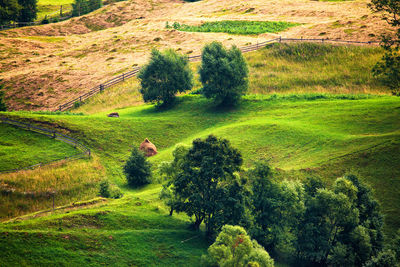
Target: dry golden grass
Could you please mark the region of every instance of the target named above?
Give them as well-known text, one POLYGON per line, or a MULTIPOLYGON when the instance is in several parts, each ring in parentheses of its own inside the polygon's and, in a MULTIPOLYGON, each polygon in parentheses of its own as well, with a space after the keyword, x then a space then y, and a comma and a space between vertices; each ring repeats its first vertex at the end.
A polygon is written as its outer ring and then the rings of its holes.
POLYGON ((240 46, 257 43, 281 35, 285 37, 317 37, 367 40, 376 39, 379 34, 387 29, 386 24, 379 19, 379 14, 372 14, 367 7, 367 0, 336 2, 325 2, 298 0, 272 0, 268 1, 258 0, 241 1, 233 0, 207 0, 191 3, 173 0, 135 1, 125 1, 106 6, 90 14, 59 23, 11 30, 0 32, 0 76, 6 87, 6 100, 11 109, 55 109, 57 105, 88 91, 94 86, 111 78, 117 73, 129 70, 134 65, 141 65, 145 63, 152 48, 173 48, 188 54, 199 54, 204 44, 215 40, 220 41, 229 46, 233 44, 240 46), (278 34, 263 34, 256 36, 244 36, 216 33, 196 33, 180 32, 165 28, 166 22, 176 21, 187 24, 197 24, 203 21, 228 20, 264 20, 297 22, 303 24, 278 34))

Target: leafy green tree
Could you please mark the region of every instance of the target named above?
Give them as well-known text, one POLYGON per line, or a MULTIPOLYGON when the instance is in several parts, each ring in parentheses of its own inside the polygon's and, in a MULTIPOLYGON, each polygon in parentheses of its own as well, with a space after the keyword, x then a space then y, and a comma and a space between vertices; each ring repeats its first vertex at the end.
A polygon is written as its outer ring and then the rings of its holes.
POLYGON ((282 250, 289 251, 294 251, 295 233, 297 226, 305 211, 304 200, 304 190, 302 185, 298 182, 294 182, 284 181, 280 183, 274 180, 271 169, 265 164, 257 163, 255 168, 251 170, 249 175, 252 182, 252 192, 251 201, 253 209, 254 222, 250 232, 254 238, 271 252, 278 247, 282 250))
POLYGON ((395 252, 389 249, 388 250, 384 250, 379 253, 376 257, 374 257, 365 264, 364 267, 389 267, 398 266, 396 260, 396 256, 395 252))
POLYGON ((154 48, 151 53, 151 57, 149 63, 143 67, 138 76, 141 82, 141 93, 145 102, 157 102, 157 106, 168 106, 174 102, 176 93, 180 92, 184 92, 191 89, 193 86, 193 75, 189 65, 189 62, 187 56, 177 54, 174 50, 170 49, 167 50, 162 53, 154 48))
POLYGON ((86 14, 90 12, 89 6, 89 2, 85 0, 75 0, 75 1, 72 5, 73 9, 72 12, 72 16, 80 16, 86 14))
POLYGON ((218 235, 215 241, 208 249, 208 255, 203 255, 202 259, 204 264, 211 266, 231 267, 254 266, 270 267, 274 266, 274 261, 269 255, 267 251, 254 240, 251 240, 245 229, 239 226, 224 225, 221 231, 218 235))
POLYGON ((349 175, 342 178, 338 178, 335 182, 333 190, 322 188, 315 190, 308 188, 316 188, 320 186, 315 182, 308 183, 305 191, 311 195, 306 197, 306 210, 304 218, 300 223, 298 234, 297 247, 298 256, 303 259, 309 264, 340 266, 362 266, 372 259, 377 257, 382 252, 383 244, 383 235, 382 230, 383 222, 378 203, 374 199, 370 190, 367 186, 360 182, 357 177, 353 175, 349 175))
POLYGON ((241 96, 245 94, 248 88, 248 69, 247 64, 240 50, 234 46, 227 51, 220 42, 212 42, 204 47, 202 53, 202 63, 199 70, 200 78, 203 85, 202 91, 205 97, 214 99, 215 103, 219 105, 233 105, 237 103, 241 96))
POLYGON ((234 175, 239 171, 242 164, 242 157, 238 150, 232 147, 229 141, 225 139, 220 139, 210 134, 205 140, 197 139, 193 141, 192 146, 186 155, 182 164, 182 170, 172 183, 172 187, 175 197, 179 201, 176 205, 176 210, 195 217, 194 228, 199 229, 201 222, 205 222, 207 234, 212 235, 217 231, 225 224, 243 224, 245 220, 246 206, 246 192, 244 182, 234 175))
POLYGON ((381 44, 385 52, 383 57, 380 62, 377 63, 373 69, 373 73, 375 76, 382 77, 384 82, 392 89, 393 93, 400 96, 400 6, 399 1, 387 0, 372 0, 369 5, 372 10, 377 12, 381 12, 385 21, 396 30, 395 35, 383 35, 381 44))
MULTIPOLYGON (((339 193, 326 189, 318 189, 314 197, 309 202, 305 213, 304 220, 300 225, 302 226, 298 235, 298 255, 302 258, 306 259, 310 264, 327 265, 328 263, 328 258, 332 259, 332 255, 342 254, 348 250, 344 248, 344 244, 340 243, 339 238, 344 233, 344 229, 353 228, 358 224, 358 213, 357 209, 353 207, 353 204, 345 194, 339 193)), ((336 262, 329 262, 335 266, 336 262)))
POLYGON ((164 200, 165 204, 170 207, 170 216, 172 216, 175 209, 179 201, 174 194, 172 189, 172 185, 173 181, 177 179, 178 174, 182 171, 182 167, 185 157, 189 150, 189 147, 184 145, 177 145, 172 153, 173 157, 174 157, 173 161, 169 162, 163 162, 158 166, 159 173, 165 182, 164 181, 163 187, 160 193, 160 199, 164 200))
POLYGON ((37 0, 18 0, 18 4, 22 7, 20 11, 19 10, 18 21, 21 22, 30 22, 34 21, 37 17, 37 0))
POLYGON ((18 15, 22 7, 18 4, 18 0, 0 0, 0 24, 5 24, 10 22, 11 21, 17 21, 18 15))
MULTIPOLYGON (((2 91, 0 91, 0 111, 7 111, 7 107, 4 101, 4 92, 2 91)), ((2 85, 0 85, 0 90, 2 89, 2 85)))
POLYGON ((136 148, 134 148, 131 154, 124 167, 124 172, 126 176, 129 186, 136 187, 148 184, 151 182, 151 164, 147 160, 143 153, 136 148))

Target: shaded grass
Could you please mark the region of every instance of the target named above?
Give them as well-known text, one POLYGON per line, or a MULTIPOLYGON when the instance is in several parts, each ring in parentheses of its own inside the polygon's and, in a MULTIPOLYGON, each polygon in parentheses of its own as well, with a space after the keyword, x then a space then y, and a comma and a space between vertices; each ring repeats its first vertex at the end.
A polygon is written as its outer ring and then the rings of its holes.
POLYGON ((233 34, 251 35, 258 34, 266 33, 267 32, 272 33, 276 33, 287 29, 291 27, 301 25, 297 23, 284 22, 280 21, 279 22, 271 21, 217 21, 215 22, 206 22, 198 26, 192 26, 184 24, 174 23, 173 27, 177 30, 189 32, 221 32, 233 34))
POLYGON ((0 143, 0 171, 23 168, 40 163, 45 163, 65 158, 74 155, 81 153, 72 146, 57 140, 55 140, 43 135, 14 127, 6 124, 1 124, 0 129, 0 134, 1 138, 0 143))

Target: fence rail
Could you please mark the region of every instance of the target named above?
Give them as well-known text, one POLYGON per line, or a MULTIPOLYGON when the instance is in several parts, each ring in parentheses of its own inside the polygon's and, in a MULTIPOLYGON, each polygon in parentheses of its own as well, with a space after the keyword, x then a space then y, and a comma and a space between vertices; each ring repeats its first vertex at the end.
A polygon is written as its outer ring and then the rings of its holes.
MULTIPOLYGON (((135 76, 140 71, 141 67, 137 67, 130 71, 117 76, 110 80, 102 84, 98 85, 91 89, 86 93, 58 106, 58 108, 54 111, 64 111, 69 109, 73 107, 78 104, 79 105, 84 101, 93 96, 118 83, 125 81, 125 80, 135 76)), ((334 39, 330 39, 296 38, 283 38, 279 37, 274 39, 268 40, 263 42, 242 47, 238 48, 243 52, 249 52, 257 50, 262 48, 269 44, 275 43, 290 42, 319 42, 323 43, 354 44, 362 44, 367 45, 378 44, 380 41, 365 41, 367 42, 359 41, 344 40, 334 39)), ((190 62, 200 61, 202 55, 197 55, 193 56, 189 56, 188 58, 190 62)))
POLYGON ((3 123, 24 129, 35 132, 71 145, 81 151, 81 152, 72 156, 54 160, 48 162, 35 164, 24 168, 0 171, 0 173, 5 173, 18 171, 20 170, 33 169, 37 167, 42 166, 48 165, 62 160, 71 160, 78 159, 91 156, 91 150, 72 137, 67 136, 57 131, 44 128, 28 123, 18 121, 7 118, 0 117, 0 122, 3 123))

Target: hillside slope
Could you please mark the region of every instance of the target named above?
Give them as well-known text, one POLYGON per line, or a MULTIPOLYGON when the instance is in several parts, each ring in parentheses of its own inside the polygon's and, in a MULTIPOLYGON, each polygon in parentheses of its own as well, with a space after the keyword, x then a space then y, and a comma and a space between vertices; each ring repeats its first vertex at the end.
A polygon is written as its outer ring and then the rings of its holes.
POLYGON ((0 32, 0 76, 6 88, 6 99, 11 109, 29 109, 33 110, 54 109, 58 104, 87 91, 92 87, 109 79, 116 74, 130 69, 135 65, 141 65, 145 63, 152 48, 172 48, 187 54, 199 54, 203 45, 215 40, 221 41, 226 45, 238 45, 253 44, 279 36, 288 37, 316 37, 364 40, 375 40, 380 33, 389 29, 377 14, 372 14, 367 7, 367 1, 320 2, 303 0, 287 1, 274 0, 270 1, 253 0, 244 2, 232 0, 228 1, 208 0, 191 3, 172 0, 130 0, 109 5, 90 14, 59 23, 4 31, 0 32), (198 33, 182 32, 165 28, 166 23, 175 21, 192 25, 207 21, 230 20, 264 20, 296 22, 303 24, 277 34, 268 33, 255 36, 246 36, 216 33, 198 33))

